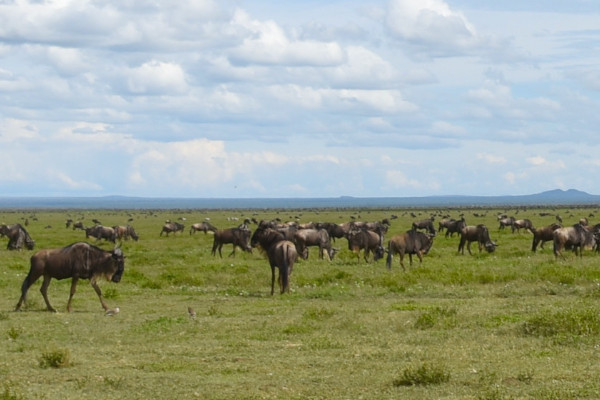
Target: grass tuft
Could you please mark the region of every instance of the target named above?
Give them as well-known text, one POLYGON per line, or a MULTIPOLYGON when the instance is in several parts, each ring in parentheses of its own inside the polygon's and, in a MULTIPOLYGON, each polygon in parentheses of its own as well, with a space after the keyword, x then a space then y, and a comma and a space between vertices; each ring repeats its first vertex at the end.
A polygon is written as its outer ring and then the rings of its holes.
POLYGON ((42 353, 42 355, 39 361, 39 366, 42 368, 62 368, 70 366, 72 364, 70 352, 68 349, 64 348, 65 349, 58 349, 48 350, 42 353))
POLYGON ((393 380, 393 385, 397 387, 401 386, 434 385, 448 382, 450 379, 450 373, 446 371, 446 367, 442 365, 433 365, 429 363, 424 363, 417 366, 410 366, 403 370, 399 377, 393 380))

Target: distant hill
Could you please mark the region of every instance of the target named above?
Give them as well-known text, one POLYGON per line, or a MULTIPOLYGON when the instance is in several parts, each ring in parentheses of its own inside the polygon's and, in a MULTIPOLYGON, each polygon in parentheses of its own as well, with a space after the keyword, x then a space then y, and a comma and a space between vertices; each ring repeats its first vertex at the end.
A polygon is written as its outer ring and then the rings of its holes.
POLYGON ((343 196, 335 198, 155 198, 116 196, 94 197, 0 197, 0 209, 270 209, 274 208, 291 209, 324 208, 379 208, 410 207, 480 207, 503 206, 551 206, 600 205, 600 196, 573 189, 565 190, 556 189, 536 194, 509 196, 467 196, 459 195, 412 197, 359 197, 343 196))

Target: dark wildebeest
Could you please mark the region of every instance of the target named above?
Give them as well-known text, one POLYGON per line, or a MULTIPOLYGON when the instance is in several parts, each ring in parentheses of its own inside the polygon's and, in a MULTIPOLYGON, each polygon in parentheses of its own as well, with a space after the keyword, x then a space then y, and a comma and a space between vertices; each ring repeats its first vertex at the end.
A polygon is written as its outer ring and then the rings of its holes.
POLYGON ((298 256, 296 248, 292 242, 285 239, 282 233, 270 228, 263 229, 259 228, 253 234, 251 240, 251 247, 259 246, 266 251, 272 273, 271 292, 272 296, 274 293, 275 271, 276 267, 279 271, 278 278, 280 293, 289 292, 289 279, 293 270, 293 266, 298 256))
POLYGON ((104 239, 111 242, 115 243, 116 239, 115 228, 100 225, 96 225, 89 228, 85 228, 86 238, 93 237, 99 240, 104 239))
POLYGON ((223 245, 231 243, 233 246, 233 252, 228 256, 235 256, 236 247, 240 247, 244 251, 251 252, 252 249, 249 243, 251 231, 247 229, 241 229, 237 227, 235 228, 231 228, 218 230, 214 233, 213 244, 211 254, 215 257, 217 249, 221 258, 222 258, 221 250, 223 245))
POLYGON ((320 222, 315 224, 315 229, 325 229, 328 233, 331 239, 335 240, 337 238, 342 238, 346 235, 347 231, 343 226, 335 223, 327 222, 320 222))
POLYGON ((406 271, 403 260, 405 254, 409 255, 410 264, 412 267, 412 255, 415 254, 419 257, 419 262, 422 264, 423 256, 429 252, 433 244, 433 236, 412 229, 402 234, 396 235, 389 240, 388 247, 388 252, 386 264, 387 268, 391 270, 393 257, 394 254, 399 254, 400 258, 400 264, 405 272, 406 271))
POLYGON ((507 226, 511 226, 512 227, 515 221, 515 218, 511 216, 511 217, 500 218, 499 221, 499 229, 503 229, 507 226))
POLYGON ((192 224, 190 230, 190 235, 197 232, 198 231, 202 231, 206 234, 209 231, 213 232, 213 233, 217 231, 217 228, 208 222, 206 221, 202 221, 204 222, 192 224))
POLYGON ((552 241, 554 238, 553 234, 556 229, 562 228, 561 224, 555 223, 539 228, 533 228, 533 234, 532 251, 535 252, 539 243, 541 249, 545 248, 544 247, 544 243, 548 241, 552 241))
POLYGON ((78 242, 63 248, 40 250, 31 257, 30 270, 23 283, 21 289, 22 293, 15 310, 19 311, 26 299, 26 295, 29 288, 39 277, 43 275, 43 282, 40 290, 49 311, 56 311, 50 304, 47 294, 48 287, 52 278, 60 279, 72 278, 69 300, 67 304, 67 311, 72 312, 71 303, 76 290, 76 286, 79 279, 89 279, 92 286, 97 294, 104 309, 109 310, 102 296, 97 280, 102 277, 116 283, 120 282, 124 269, 124 256, 121 248, 116 248, 112 251, 106 251, 90 244, 83 242, 78 242))
POLYGON ((369 262, 368 257, 371 251, 373 253, 373 260, 376 261, 383 257, 385 252, 383 245, 383 235, 369 230, 351 230, 346 236, 348 243, 348 248, 357 255, 358 262, 360 262, 360 251, 364 249, 364 258, 366 262, 369 262))
POLYGON ((466 222, 464 218, 462 216, 460 220, 454 220, 448 224, 447 223, 445 237, 449 237, 447 236, 453 237, 454 233, 460 234, 463 228, 466 227, 466 222))
POLYGON ((583 248, 593 248, 596 243, 596 239, 593 232, 589 230, 584 226, 578 223, 570 227, 559 228, 553 232, 553 245, 555 257, 557 259, 559 255, 564 258, 562 254, 562 249, 572 249, 577 256, 579 249, 579 256, 582 257, 583 248))
POLYGON ((172 231, 175 235, 175 233, 184 231, 184 224, 182 224, 175 222, 167 221, 163 226, 161 231, 160 234, 161 237, 163 233, 167 233, 166 234, 167 237, 172 231))
POLYGON ((495 251, 497 244, 490 239, 489 232, 488 228, 484 224, 480 224, 476 226, 466 226, 461 232, 461 237, 458 249, 458 252, 464 254, 464 247, 466 242, 469 254, 472 254, 470 248, 471 242, 477 241, 479 246, 479 253, 484 246, 488 253, 495 251))
POLYGON ((80 221, 76 221, 78 222, 74 222, 72 226, 74 231, 75 230, 78 229, 85 230, 85 228, 82 222, 80 221))
POLYGON ((9 240, 7 246, 7 250, 21 250, 24 246, 31 250, 35 247, 35 242, 30 236, 26 229, 18 223, 17 224, 6 226, 8 225, 0 225, 0 236, 6 236, 9 240))
POLYGON ((516 230, 518 233, 520 229, 526 229, 533 233, 533 227, 534 229, 532 222, 528 219, 520 219, 514 221, 512 227, 513 234, 516 230))
POLYGON ((319 246, 319 258, 323 260, 323 254, 325 250, 330 261, 332 260, 336 252, 336 250, 332 248, 330 238, 326 229, 299 229, 294 236, 294 241, 298 254, 304 259, 308 259, 309 254, 308 249, 309 246, 319 246))
POLYGON ((419 221, 416 221, 412 223, 412 229, 415 230, 419 229, 423 229, 430 233, 431 235, 435 235, 436 233, 433 222, 434 222, 434 217, 431 217, 431 218, 419 221))

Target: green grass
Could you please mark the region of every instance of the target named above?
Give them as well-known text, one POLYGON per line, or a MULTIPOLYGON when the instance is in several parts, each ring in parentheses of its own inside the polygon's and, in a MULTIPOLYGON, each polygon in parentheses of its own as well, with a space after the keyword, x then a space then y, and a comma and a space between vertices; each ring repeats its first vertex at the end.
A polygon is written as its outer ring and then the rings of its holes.
MULTIPOLYGON (((229 217, 267 219, 345 222, 353 218, 370 222, 397 214, 386 239, 409 228, 416 212, 419 220, 438 210, 269 210, 252 211, 152 210, 79 211, 16 210, 0 211, 0 223, 30 222, 28 229, 38 249, 60 247, 86 238, 83 232, 64 228, 67 217, 90 225, 93 217, 107 225, 126 224, 129 217, 141 240, 122 242, 127 264, 121 283, 99 282, 108 304, 121 310, 116 316, 106 316, 88 281, 80 281, 73 302, 74 313, 65 312, 71 280, 51 282, 48 298, 59 313, 46 312, 39 281, 31 287, 23 312, 13 312, 33 251, 8 252, 5 238, 0 239, 0 374, 4 379, 0 399, 82 399, 87 398, 116 399, 283 399, 384 399, 388 398, 453 399, 592 399, 600 397, 600 366, 597 347, 600 340, 600 256, 587 251, 581 260, 565 251, 565 259, 554 260, 550 243, 536 253, 531 253, 531 233, 499 231, 495 216, 500 212, 531 219, 536 226, 552 223, 552 217, 539 217, 540 209, 502 210, 463 209, 441 211, 456 217, 463 211, 469 224, 486 223, 499 247, 495 253, 457 254, 458 238, 435 237, 433 248, 420 266, 417 257, 404 273, 395 256, 391 272, 386 269, 384 260, 374 263, 358 262, 342 238, 333 245, 341 250, 332 262, 320 260, 314 250, 308 260, 297 261, 291 279, 291 294, 270 296, 270 269, 264 256, 257 251, 229 256, 231 245, 223 247, 224 258, 211 256, 212 234, 189 234, 189 224, 208 218, 221 229, 239 224, 229 217), (185 218, 188 229, 182 234, 159 237, 164 220, 185 218), (196 318, 188 316, 187 306, 195 308, 196 318), (486 218, 472 215, 484 211, 486 218)), ((598 210, 570 208, 549 211, 563 215, 566 226, 598 210)))

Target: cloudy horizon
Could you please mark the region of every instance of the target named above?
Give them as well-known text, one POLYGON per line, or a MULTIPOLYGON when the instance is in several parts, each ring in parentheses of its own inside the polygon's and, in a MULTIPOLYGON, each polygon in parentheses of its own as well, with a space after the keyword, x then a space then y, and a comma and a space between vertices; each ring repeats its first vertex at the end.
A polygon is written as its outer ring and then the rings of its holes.
POLYGON ((0 2, 0 196, 101 196, 114 195, 152 197, 404 197, 450 195, 517 195, 572 188, 594 194, 600 192, 593 181, 600 159, 596 130, 600 123, 600 73, 597 68, 600 31, 597 23, 600 10, 592 1, 578 0, 480 2, 472 0, 307 1, 295 2, 185 0, 169 2, 129 1, 9 0, 0 2))

